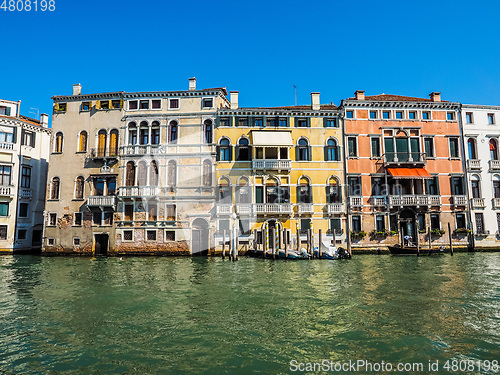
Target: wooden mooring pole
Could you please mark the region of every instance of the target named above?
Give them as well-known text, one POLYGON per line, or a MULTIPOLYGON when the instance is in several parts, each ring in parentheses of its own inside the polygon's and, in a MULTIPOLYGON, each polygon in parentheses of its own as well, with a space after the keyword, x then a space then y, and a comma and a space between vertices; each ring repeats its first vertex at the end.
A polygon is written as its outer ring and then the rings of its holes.
POLYGON ((284 247, 285 259, 287 259, 288 255, 288 230, 286 229, 284 229, 284 247))
POLYGON ((300 235, 300 231, 297 227, 296 234, 296 248, 298 254, 300 252, 301 242, 300 235))
POLYGON ((223 234, 222 249, 222 259, 226 258, 225 257, 225 236, 226 232, 227 231, 223 230, 223 234))
POLYGON ((428 233, 428 243, 429 251, 429 255, 432 255, 432 247, 431 243, 432 239, 431 234, 431 229, 429 226, 428 233))
POLYGON ((322 229, 319 229, 318 240, 319 240, 318 249, 318 258, 321 259, 322 255, 322 229))
POLYGON ((453 257, 453 248, 452 239, 451 226, 449 222, 448 223, 448 232, 450 248, 450 253, 453 257))

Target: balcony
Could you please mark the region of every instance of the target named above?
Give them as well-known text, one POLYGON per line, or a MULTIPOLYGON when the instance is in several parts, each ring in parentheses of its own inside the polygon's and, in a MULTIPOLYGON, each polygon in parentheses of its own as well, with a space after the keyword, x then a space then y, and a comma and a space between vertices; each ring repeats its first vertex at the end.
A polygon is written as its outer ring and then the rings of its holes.
POLYGON ((456 206, 466 206, 467 204, 467 199, 465 195, 454 195, 453 198, 453 204, 456 206))
POLYGON ((219 215, 229 215, 233 212, 232 209, 232 204, 217 204, 216 207, 216 213, 219 215))
POLYGON ((28 188, 21 188, 20 191, 20 196, 21 198, 30 199, 32 198, 32 189, 28 188))
POLYGON ((87 206, 112 207, 116 207, 116 196, 89 196, 87 202, 87 206))
POLYGON ((469 159, 471 160, 467 160, 467 169, 470 170, 481 170, 481 160, 475 159, 469 159))
POLYGON ((241 203, 236 205, 236 213, 239 215, 251 215, 252 211, 252 205, 247 203, 241 203))
POLYGON ((500 209, 500 198, 493 198, 493 208, 496 209, 500 209))
POLYGON ((13 195, 13 191, 11 187, 0 186, 0 196, 9 196, 9 197, 13 195))
POLYGON ((491 233, 490 232, 489 230, 485 230, 477 229, 475 233, 476 236, 487 236, 491 233))
POLYGON ((356 207, 361 208, 363 205, 363 198, 360 196, 355 196, 353 197, 349 197, 350 205, 352 207, 356 207))
POLYGON ((127 146, 122 146, 121 149, 121 155, 138 155, 153 154, 157 154, 161 153, 161 150, 159 145, 131 145, 127 146))
POLYGON ((372 206, 380 207, 381 206, 386 206, 386 197, 384 196, 374 196, 372 197, 371 198, 371 202, 372 206))
POLYGON ((0 149, 5 150, 12 150, 14 149, 14 145, 13 143, 1 142, 0 143, 0 149))
POLYGON ((252 162, 252 166, 253 170, 270 170, 287 171, 291 171, 291 160, 287 159, 254 159, 252 162))
POLYGON ((147 197, 158 196, 160 191, 159 187, 154 186, 152 187, 148 186, 145 186, 141 187, 120 187, 119 190, 119 196, 122 197, 147 197))
POLYGON ((88 154, 88 158, 94 160, 106 160, 117 159, 117 153, 115 152, 109 152, 109 150, 101 148, 92 148, 88 154))
POLYGON ((298 209, 297 210, 298 214, 313 214, 314 212, 314 207, 312 203, 300 203, 298 204, 297 205, 298 209))
POLYGON ((345 206, 341 203, 331 203, 327 205, 327 212, 329 215, 336 214, 340 214, 345 212, 344 207, 345 206))
POLYGON ((392 206, 438 206, 441 204, 440 200, 440 196, 420 195, 389 195, 389 205, 392 206))
POLYGON ((425 165, 426 163, 425 153, 413 152, 391 152, 383 154, 384 165, 414 165, 416 164, 425 165))
POLYGON ((288 215, 293 213, 292 206, 291 204, 287 203, 261 203, 259 204, 255 204, 255 208, 254 212, 257 214, 286 214, 288 215))
POLYGON ((471 201, 471 207, 474 208, 484 208, 485 206, 485 199, 483 198, 472 198, 471 201))
POLYGON ((489 163, 489 170, 492 171, 500 171, 500 160, 490 160, 489 163))

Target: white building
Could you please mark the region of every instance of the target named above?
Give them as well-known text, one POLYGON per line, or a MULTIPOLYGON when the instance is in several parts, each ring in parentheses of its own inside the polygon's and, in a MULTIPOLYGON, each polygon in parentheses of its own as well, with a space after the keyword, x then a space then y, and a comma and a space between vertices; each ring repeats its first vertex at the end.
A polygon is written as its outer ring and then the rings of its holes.
POLYGON ((42 113, 40 121, 20 115, 20 102, 0 100, 0 252, 26 252, 33 251, 37 252, 41 250, 43 227, 43 215, 45 200, 45 189, 48 164, 50 135, 51 131, 48 127, 48 115, 42 113))
POLYGON ((471 219, 476 248, 500 246, 500 152, 499 148, 500 140, 500 106, 470 105, 463 104, 462 109, 462 118, 467 167, 467 178, 470 202, 471 219))

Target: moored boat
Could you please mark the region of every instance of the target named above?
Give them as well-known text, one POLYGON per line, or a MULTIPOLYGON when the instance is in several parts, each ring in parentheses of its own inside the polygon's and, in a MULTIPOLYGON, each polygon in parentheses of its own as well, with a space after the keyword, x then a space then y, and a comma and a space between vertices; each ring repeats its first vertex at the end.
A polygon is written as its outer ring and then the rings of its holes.
POLYGON ((438 249, 436 249, 420 248, 417 252, 417 247, 415 246, 404 246, 397 245, 393 246, 388 246, 389 251, 394 255, 415 255, 419 254, 423 255, 436 254, 444 254, 444 248, 442 247, 438 249))

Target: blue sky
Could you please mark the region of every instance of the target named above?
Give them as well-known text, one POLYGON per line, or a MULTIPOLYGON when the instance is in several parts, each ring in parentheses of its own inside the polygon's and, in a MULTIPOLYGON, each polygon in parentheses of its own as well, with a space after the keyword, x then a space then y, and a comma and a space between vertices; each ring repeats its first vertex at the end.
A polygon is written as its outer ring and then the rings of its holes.
POLYGON ((223 86, 240 92, 240 106, 274 106, 294 104, 293 84, 297 85, 299 105, 310 103, 310 91, 321 91, 321 102, 339 104, 341 99, 351 96, 356 89, 364 89, 367 95, 386 93, 424 97, 433 91, 441 91, 443 99, 467 103, 500 105, 500 59, 498 18, 500 7, 499 1, 402 1, 398 0, 324 1, 252 1, 144 0, 90 0, 84 1, 56 0, 55 12, 12 12, 0 10, 0 33, 4 48, 0 61, 0 99, 22 100, 22 114, 28 115, 32 106, 50 114, 52 95, 70 95, 73 83, 82 83, 84 92, 185 90, 188 86, 188 77, 196 76, 199 88, 223 86))

